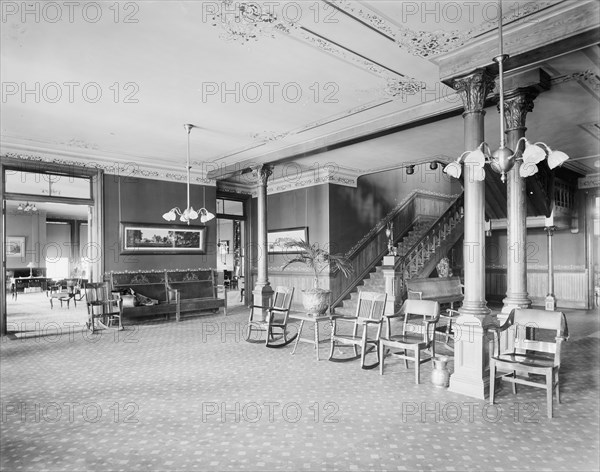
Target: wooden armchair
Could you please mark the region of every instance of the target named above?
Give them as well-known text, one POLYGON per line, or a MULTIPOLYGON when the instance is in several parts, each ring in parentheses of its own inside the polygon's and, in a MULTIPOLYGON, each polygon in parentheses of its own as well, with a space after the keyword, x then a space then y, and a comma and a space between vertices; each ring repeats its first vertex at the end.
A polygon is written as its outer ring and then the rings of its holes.
POLYGON ((336 362, 344 362, 361 358, 361 368, 366 369, 376 368, 380 361, 378 346, 384 312, 387 298, 387 294, 382 293, 361 291, 359 295, 356 312, 356 316, 333 315, 332 318, 333 325, 331 339, 331 347, 329 360, 336 362), (353 347, 354 352, 354 356, 349 358, 333 358, 334 352, 336 346, 341 347, 353 347), (365 365, 365 358, 367 354, 374 350, 377 356, 377 362, 369 365, 365 365), (349 333, 342 332, 337 329, 342 327, 337 322, 351 323, 353 330, 349 333), (358 352, 358 347, 362 348, 360 354, 358 352))
POLYGON ((494 338, 494 348, 490 356, 490 394, 489 401, 493 405, 495 397, 495 384, 497 372, 504 372, 498 379, 513 383, 513 394, 516 394, 516 383, 546 389, 547 393, 547 418, 553 418, 553 392, 555 391, 558 404, 560 403, 559 382, 559 374, 561 355, 561 344, 568 339, 568 329, 565 314, 560 312, 532 309, 513 309, 503 326, 490 328, 494 338), (508 331, 510 337, 514 339, 514 347, 508 352, 500 353, 500 333, 508 331), (545 381, 540 382, 530 378, 528 374, 538 374, 545 377, 545 381))
POLYGON ((122 324, 123 300, 118 294, 111 291, 109 283, 88 283, 84 286, 88 316, 88 321, 86 325, 92 334, 98 329, 123 329, 122 324))
POLYGON ((384 359, 387 354, 386 348, 397 348, 403 351, 389 353, 403 359, 407 368, 409 360, 415 362, 415 383, 420 384, 420 365, 429 361, 435 356, 435 328, 440 316, 439 302, 428 300, 419 300, 409 299, 404 302, 399 312, 392 315, 386 315, 386 333, 381 336, 379 345, 380 355, 380 372, 383 376, 384 366, 384 359), (392 334, 391 319, 404 317, 401 334, 392 334), (416 315, 423 318, 419 324, 409 323, 409 315, 416 315), (430 357, 421 358, 421 351, 430 350, 430 357), (407 351, 413 351, 413 356, 407 355, 407 351))
POLYGON ((264 331, 266 335, 265 343, 268 348, 280 348, 290 343, 296 338, 297 334, 288 339, 287 333, 287 324, 294 292, 294 287, 277 286, 273 294, 270 306, 253 305, 251 306, 247 328, 246 341, 251 342, 263 342, 257 339, 252 339, 252 331, 264 331), (269 343, 274 340, 276 340, 274 330, 278 330, 283 342, 276 344, 269 343), (265 310, 267 313, 266 319, 262 319, 265 310))

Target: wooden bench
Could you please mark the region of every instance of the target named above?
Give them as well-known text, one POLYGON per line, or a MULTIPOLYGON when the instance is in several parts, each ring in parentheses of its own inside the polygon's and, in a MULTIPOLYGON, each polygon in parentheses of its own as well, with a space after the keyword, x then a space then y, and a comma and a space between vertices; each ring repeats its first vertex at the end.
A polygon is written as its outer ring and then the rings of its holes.
POLYGON ((448 341, 452 333, 452 319, 460 314, 454 307, 454 303, 462 302, 464 298, 463 285, 458 275, 452 277, 441 277, 421 278, 411 279, 406 281, 407 291, 407 298, 438 301, 440 305, 445 304, 449 304, 450 308, 446 309, 444 313, 440 312, 440 317, 447 320, 446 326, 439 326, 436 330, 445 334, 445 342, 448 346, 448 341))
POLYGON ((190 269, 188 270, 168 270, 125 272, 112 272, 108 275, 112 291, 120 293, 124 299, 123 308, 123 316, 131 318, 164 315, 168 318, 174 313, 178 322, 181 318, 181 313, 187 312, 212 310, 217 311, 222 307, 227 316, 227 292, 223 288, 224 298, 219 298, 219 288, 214 269, 190 269), (144 297, 159 301, 153 305, 135 305, 132 298, 127 296, 131 291, 144 297))

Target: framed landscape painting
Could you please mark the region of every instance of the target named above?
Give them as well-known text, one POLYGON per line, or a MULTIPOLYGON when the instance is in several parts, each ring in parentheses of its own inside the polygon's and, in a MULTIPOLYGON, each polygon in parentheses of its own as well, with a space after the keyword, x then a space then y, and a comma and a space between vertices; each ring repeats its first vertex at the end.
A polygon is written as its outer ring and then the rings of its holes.
POLYGON ((6 236, 6 257, 24 257, 25 253, 25 236, 6 236))
POLYGON ((284 247, 284 244, 292 240, 303 240, 308 243, 308 227, 301 227, 299 228, 294 228, 278 230, 268 231, 267 237, 268 251, 270 253, 296 253, 301 252, 300 248, 290 247, 284 247))
POLYGON ((184 225, 173 225, 126 223, 122 222, 120 228, 120 236, 121 254, 206 254, 206 227, 196 227, 184 225))

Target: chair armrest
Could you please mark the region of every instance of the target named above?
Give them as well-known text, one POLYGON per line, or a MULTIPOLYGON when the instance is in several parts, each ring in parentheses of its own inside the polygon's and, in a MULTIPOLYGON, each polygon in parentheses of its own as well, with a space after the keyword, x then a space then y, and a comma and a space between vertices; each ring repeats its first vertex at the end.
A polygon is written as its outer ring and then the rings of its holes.
POLYGON ((417 299, 421 300, 423 295, 423 292, 421 291, 416 291, 408 289, 407 292, 407 297, 410 298, 410 295, 414 295, 418 297, 417 299))
POLYGON ((460 312, 457 310, 451 308, 447 308, 449 309, 446 309, 446 314, 442 313, 440 313, 440 316, 443 317, 448 318, 452 318, 456 316, 460 316, 460 312))
POLYGON ((267 309, 270 311, 286 312, 289 311, 288 309, 284 308, 271 307, 267 309))
POLYGON ((355 321, 358 317, 354 316, 342 315, 335 315, 335 314, 330 317, 332 321, 333 320, 351 321, 355 321))
POLYGON ((404 314, 400 312, 397 312, 393 314, 384 314, 385 317, 389 319, 396 318, 398 318, 404 316, 404 314))

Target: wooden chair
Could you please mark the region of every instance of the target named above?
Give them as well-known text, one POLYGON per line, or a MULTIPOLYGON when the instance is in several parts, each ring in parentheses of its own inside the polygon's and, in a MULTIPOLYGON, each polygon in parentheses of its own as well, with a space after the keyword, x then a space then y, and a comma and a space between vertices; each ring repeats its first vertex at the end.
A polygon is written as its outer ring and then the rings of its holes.
POLYGON ((101 283, 88 283, 84 286, 88 316, 88 322, 86 325, 92 334, 98 329, 123 329, 122 324, 123 302, 122 298, 116 293, 111 292, 110 285, 105 282, 101 283))
POLYGON ((489 328, 494 336, 494 348, 490 357, 490 395, 489 400, 492 405, 495 397, 495 384, 497 372, 504 372, 498 379, 513 383, 513 394, 516 394, 516 383, 546 389, 547 393, 547 418, 553 418, 553 392, 556 393, 557 402, 560 403, 559 382, 559 375, 561 351, 561 344, 568 339, 568 329, 565 314, 560 312, 532 309, 513 309, 503 326, 489 328), (514 347, 505 353, 500 353, 500 333, 508 331, 508 336, 514 339, 514 347), (545 381, 539 382, 530 378, 528 374, 537 374, 545 376, 545 381))
POLYGON ((280 348, 290 343, 296 338, 297 334, 290 338, 287 335, 287 324, 294 292, 294 287, 277 286, 272 296, 270 306, 252 305, 250 309, 249 319, 247 329, 246 341, 251 342, 263 342, 257 339, 252 339, 252 331, 264 331, 266 335, 265 343, 268 348, 280 348), (269 343, 276 338, 273 330, 278 330, 283 342, 278 344, 269 343), (263 311, 267 312, 266 319, 263 319, 263 311))
POLYGON ((383 376, 386 347, 402 349, 402 352, 391 352, 389 353, 405 360, 405 366, 408 367, 408 361, 415 361, 415 383, 420 384, 420 368, 421 364, 428 362, 435 356, 435 328, 440 316, 439 303, 435 301, 407 299, 402 306, 399 312, 392 315, 386 315, 386 334, 381 336, 379 346, 380 372, 383 376), (401 334, 392 334, 391 319, 404 317, 401 334), (409 323, 409 315, 415 315, 422 318, 418 324, 409 323), (430 350, 430 357, 421 358, 421 351, 430 350), (407 355, 407 351, 413 351, 413 356, 407 355))
POLYGON ((381 331, 381 327, 387 298, 387 294, 383 293, 360 291, 355 316, 333 315, 332 318, 333 325, 331 339, 331 347, 329 360, 336 362, 344 362, 361 358, 361 368, 366 369, 376 368, 380 361, 378 346, 381 331), (353 347, 354 351, 354 356, 349 358, 333 358, 334 352, 336 346, 341 347, 353 347), (366 355, 374 349, 377 356, 377 362, 369 365, 365 364, 366 355), (338 330, 342 325, 338 325, 339 321, 353 324, 351 333, 345 333, 338 330), (358 352, 358 347, 362 348, 360 354, 358 352), (375 329, 375 335, 372 334, 375 329))

